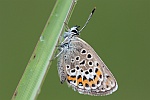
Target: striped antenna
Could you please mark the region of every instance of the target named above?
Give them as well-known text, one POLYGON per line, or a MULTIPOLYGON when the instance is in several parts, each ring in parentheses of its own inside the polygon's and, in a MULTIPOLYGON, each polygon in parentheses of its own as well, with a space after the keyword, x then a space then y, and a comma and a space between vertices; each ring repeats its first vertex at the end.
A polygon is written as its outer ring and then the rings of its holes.
POLYGON ((79 32, 80 33, 86 26, 94 13, 94 12, 96 9, 96 7, 94 7, 94 8, 90 14, 86 22, 79 32))

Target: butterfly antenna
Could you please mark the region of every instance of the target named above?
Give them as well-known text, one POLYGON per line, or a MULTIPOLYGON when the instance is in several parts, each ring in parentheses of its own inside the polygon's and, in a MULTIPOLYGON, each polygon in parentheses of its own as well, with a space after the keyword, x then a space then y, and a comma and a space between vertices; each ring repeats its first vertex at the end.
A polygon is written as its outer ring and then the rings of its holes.
POLYGON ((79 32, 81 32, 86 26, 94 13, 94 12, 96 9, 96 7, 94 7, 94 8, 90 14, 86 22, 79 32))
POLYGON ((65 26, 67 29, 67 31, 71 29, 69 28, 67 23, 65 22, 64 21, 65 26))

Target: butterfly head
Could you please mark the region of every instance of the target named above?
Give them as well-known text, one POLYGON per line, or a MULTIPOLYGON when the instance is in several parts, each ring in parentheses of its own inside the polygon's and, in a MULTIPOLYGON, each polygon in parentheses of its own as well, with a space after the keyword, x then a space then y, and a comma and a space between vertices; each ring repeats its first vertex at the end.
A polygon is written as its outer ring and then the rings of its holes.
POLYGON ((78 28, 81 26, 77 26, 77 25, 73 27, 66 32, 64 34, 64 38, 68 37, 72 36, 70 37, 75 36, 80 34, 78 33, 80 33, 78 28))

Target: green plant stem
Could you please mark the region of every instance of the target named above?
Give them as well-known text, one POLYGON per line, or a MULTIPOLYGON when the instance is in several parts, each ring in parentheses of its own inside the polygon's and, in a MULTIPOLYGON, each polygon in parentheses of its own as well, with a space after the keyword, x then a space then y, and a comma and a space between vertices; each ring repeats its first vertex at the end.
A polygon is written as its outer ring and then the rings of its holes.
POLYGON ((43 81, 47 71, 48 71, 48 66, 51 62, 51 60, 53 56, 59 38, 62 32, 63 34, 64 30, 64 22, 66 22, 67 23, 70 17, 74 7, 76 3, 76 0, 57 0, 57 1, 50 16, 46 25, 36 46, 34 51, 30 59, 22 77, 16 89, 12 98, 12 100, 32 100, 36 98, 39 93, 43 81))

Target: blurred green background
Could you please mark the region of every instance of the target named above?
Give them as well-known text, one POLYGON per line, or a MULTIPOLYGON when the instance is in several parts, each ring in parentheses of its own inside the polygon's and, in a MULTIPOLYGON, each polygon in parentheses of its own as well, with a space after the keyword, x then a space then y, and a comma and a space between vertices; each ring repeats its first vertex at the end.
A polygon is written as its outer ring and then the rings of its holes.
MULTIPOLYGON (((92 9, 96 6, 96 11, 94 15, 87 26, 82 32, 80 37, 89 43, 95 50, 100 56, 112 72, 116 78, 119 84, 119 88, 116 92, 111 95, 103 97, 97 97, 79 94, 68 87, 66 83, 62 85, 60 83, 57 71, 57 60, 54 60, 51 66, 44 82, 37 100, 48 100, 52 99, 59 100, 80 100, 84 99, 89 100, 130 100, 150 100, 149 92, 150 78, 150 68, 149 64, 150 60, 150 0, 78 0, 77 4, 72 15, 69 25, 71 27, 77 24, 78 25, 83 26, 92 9)), ((0 100, 10 100, 23 73, 26 66, 35 47, 37 42, 49 16, 55 3, 55 0, 11 0, 0 0, 0 100)))

